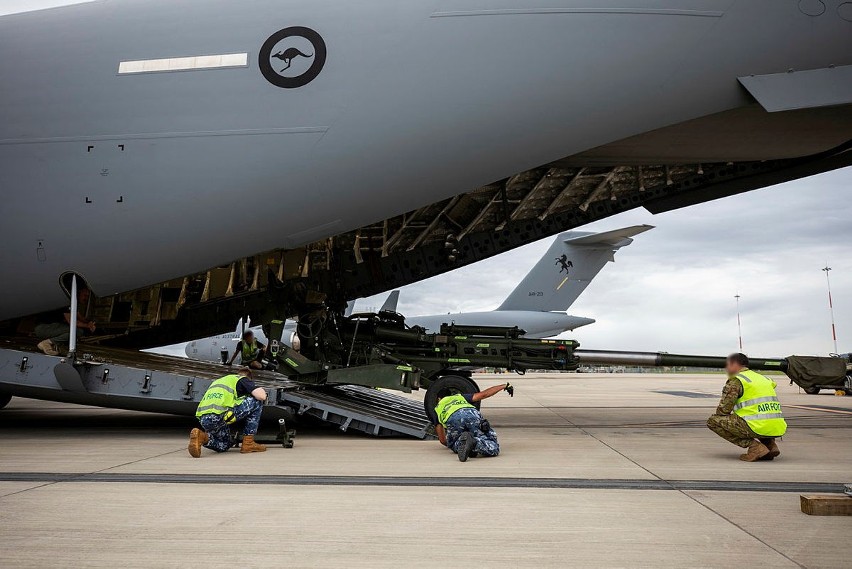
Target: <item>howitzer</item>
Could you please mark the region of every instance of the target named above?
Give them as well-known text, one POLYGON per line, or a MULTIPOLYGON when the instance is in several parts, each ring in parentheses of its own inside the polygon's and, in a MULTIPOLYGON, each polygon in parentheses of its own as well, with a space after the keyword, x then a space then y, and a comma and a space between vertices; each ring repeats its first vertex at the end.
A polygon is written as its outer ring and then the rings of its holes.
MULTIPOLYGON (((308 316, 297 328, 300 350, 282 344, 275 357, 278 371, 292 380, 311 385, 332 385, 351 384, 409 392, 423 388, 427 389, 424 405, 433 421, 434 408, 440 398, 453 393, 470 393, 480 390, 471 377, 472 370, 493 367, 522 374, 530 370, 572 371, 583 365, 677 366, 718 369, 725 367, 725 357, 668 354, 664 352, 640 352, 579 350, 579 343, 573 340, 524 338, 524 330, 517 328, 462 326, 443 324, 437 333, 429 333, 421 327, 407 327, 403 316, 393 312, 358 314, 345 317, 322 311, 308 316)), ((849 359, 792 356, 787 358, 751 359, 752 369, 782 371, 810 393, 825 387, 852 389, 848 368, 849 359)), ((271 338, 280 337, 283 323, 279 323, 270 330, 271 338)))

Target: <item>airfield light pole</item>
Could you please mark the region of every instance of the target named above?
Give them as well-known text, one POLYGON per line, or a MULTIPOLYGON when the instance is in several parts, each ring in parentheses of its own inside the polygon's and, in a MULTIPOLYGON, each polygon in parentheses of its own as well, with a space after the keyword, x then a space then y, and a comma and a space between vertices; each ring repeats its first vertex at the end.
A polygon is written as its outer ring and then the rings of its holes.
POLYGON ((837 343, 835 322, 834 318, 832 298, 831 293, 829 272, 833 269, 826 264, 826 266, 820 270, 825 272, 826 277, 827 281, 828 293, 829 307, 831 319, 831 323, 832 335, 834 347, 834 353, 838 353, 838 348, 837 343))
POLYGON ((737 315, 738 336, 739 342, 739 349, 742 353, 743 347, 741 328, 741 322, 739 304, 740 295, 737 293, 735 296, 736 301, 737 315))

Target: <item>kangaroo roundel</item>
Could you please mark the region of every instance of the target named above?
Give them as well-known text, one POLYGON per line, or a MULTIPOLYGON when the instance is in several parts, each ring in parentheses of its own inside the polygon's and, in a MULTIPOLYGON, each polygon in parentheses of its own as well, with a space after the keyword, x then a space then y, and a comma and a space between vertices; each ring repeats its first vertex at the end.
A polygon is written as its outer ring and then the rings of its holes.
POLYGON ((259 52, 259 67, 262 74, 271 84, 283 88, 295 88, 303 86, 310 82, 318 76, 324 66, 326 58, 326 45, 321 36, 315 31, 307 27, 295 26, 280 30, 268 38, 264 43, 259 52))

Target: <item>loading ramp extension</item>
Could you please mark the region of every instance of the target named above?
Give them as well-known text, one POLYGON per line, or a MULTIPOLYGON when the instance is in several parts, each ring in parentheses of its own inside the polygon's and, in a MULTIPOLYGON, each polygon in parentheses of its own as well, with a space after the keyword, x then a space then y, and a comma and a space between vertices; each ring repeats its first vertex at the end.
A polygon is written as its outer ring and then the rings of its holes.
MULTIPOLYGON (((23 397, 105 407, 193 416, 198 403, 212 381, 236 369, 218 364, 156 354, 81 344, 77 350, 85 359, 82 364, 72 366, 65 358, 47 356, 38 351, 30 338, 7 339, 0 340, 0 391, 23 397)), ((275 419, 291 419, 293 414, 335 426, 343 431, 356 431, 375 436, 408 436, 423 439, 432 437, 431 426, 420 402, 395 394, 359 386, 307 386, 270 372, 255 372, 255 382, 270 394, 263 416, 275 419)))

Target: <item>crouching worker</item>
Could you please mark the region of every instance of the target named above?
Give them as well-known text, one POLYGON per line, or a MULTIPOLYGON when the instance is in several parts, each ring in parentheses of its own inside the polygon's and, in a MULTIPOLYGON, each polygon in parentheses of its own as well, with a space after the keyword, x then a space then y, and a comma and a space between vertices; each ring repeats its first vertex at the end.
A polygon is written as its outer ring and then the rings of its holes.
POLYGON ((744 461, 772 460, 781 454, 774 438, 784 436, 787 427, 775 389, 776 383, 772 380, 749 369, 749 360, 743 353, 733 353, 726 359, 726 371, 729 378, 723 389, 723 395, 715 414, 708 419, 707 426, 723 439, 748 450, 738 458, 744 461))
POLYGON ((265 355, 266 346, 255 339, 254 334, 251 330, 243 332, 241 341, 237 343, 234 353, 226 365, 231 366, 238 354, 241 356, 241 365, 254 369, 263 369, 263 365, 262 360, 265 355))
POLYGON ((244 420, 241 453, 264 452, 266 447, 255 442, 253 437, 257 432, 263 408, 263 402, 268 398, 265 390, 256 386, 252 379, 252 372, 248 367, 240 368, 238 375, 227 375, 212 382, 198 406, 196 416, 202 428, 195 428, 191 431, 188 449, 190 455, 195 458, 200 458, 202 446, 218 452, 226 452, 231 446, 230 425, 244 420))
POLYGON ((435 428, 440 442, 458 455, 459 461, 464 462, 471 456, 489 457, 498 455, 500 451, 497 435, 473 404, 495 395, 505 390, 513 396, 513 386, 507 384, 495 386, 476 393, 451 395, 440 399, 435 409, 438 419, 438 423, 435 428))

